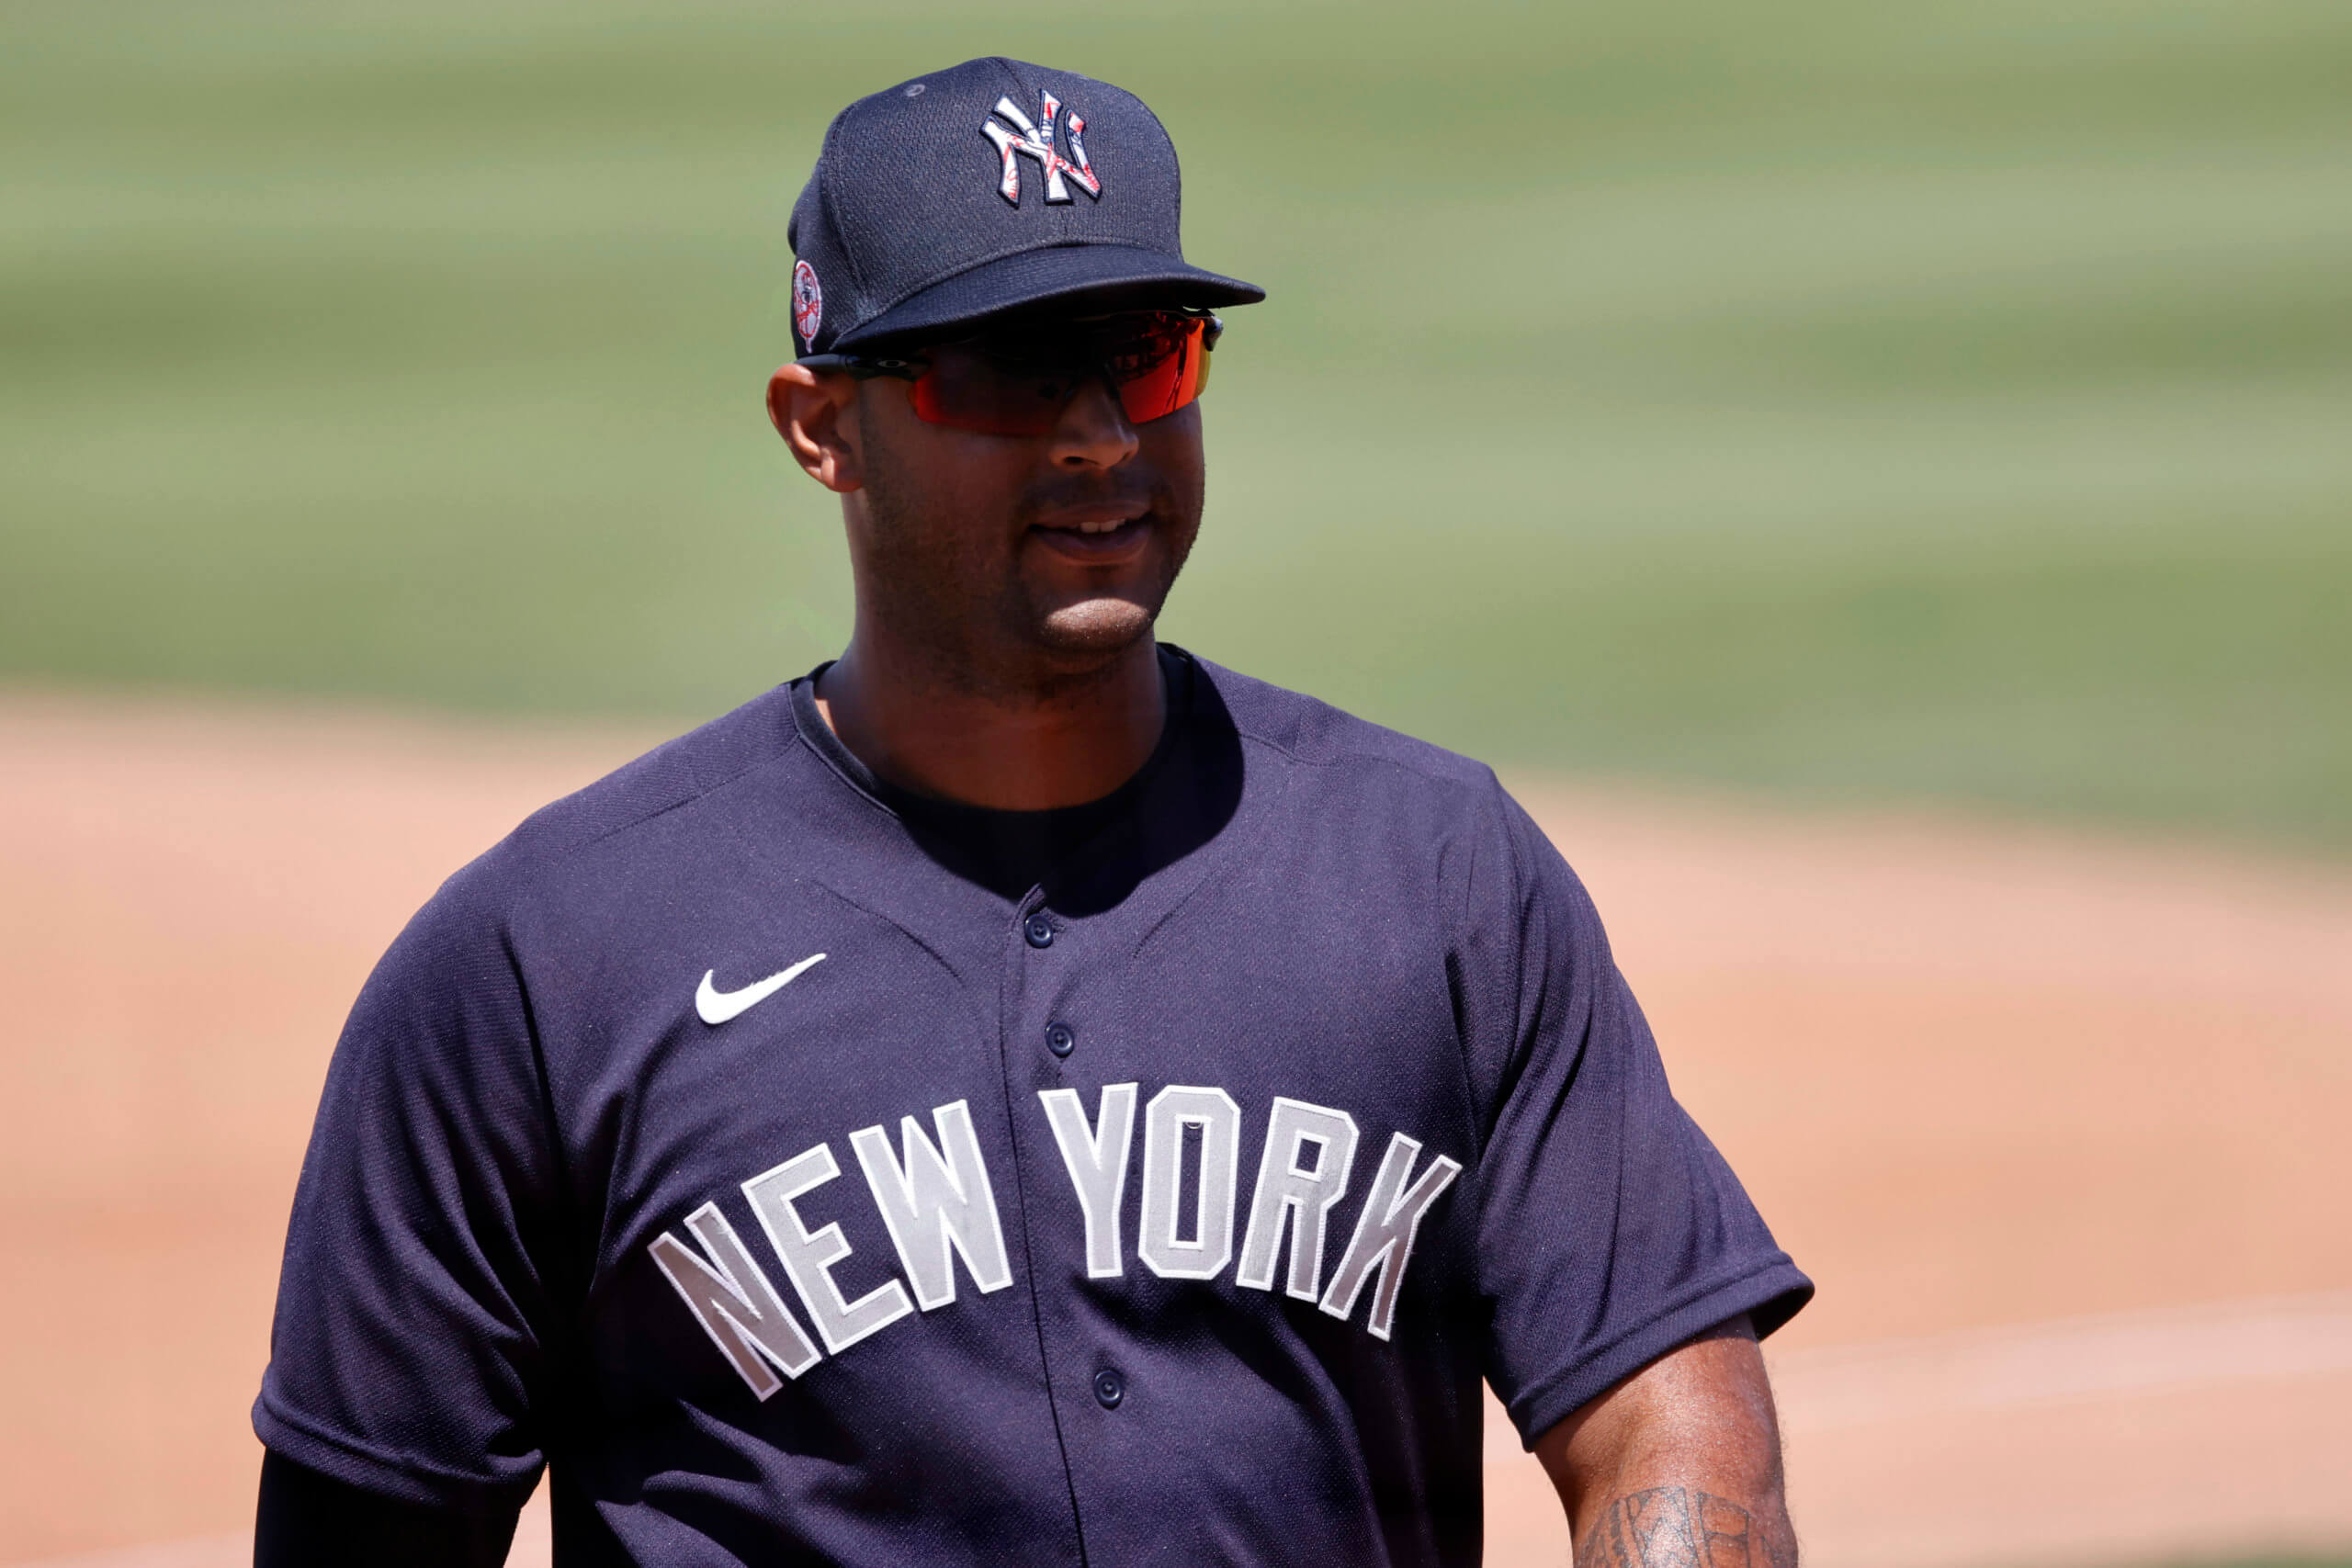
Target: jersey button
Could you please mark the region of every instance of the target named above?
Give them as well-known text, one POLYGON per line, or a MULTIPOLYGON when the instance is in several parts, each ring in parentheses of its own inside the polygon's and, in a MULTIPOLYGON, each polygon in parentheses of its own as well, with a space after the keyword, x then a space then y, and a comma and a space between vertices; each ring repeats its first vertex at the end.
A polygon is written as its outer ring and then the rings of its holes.
POLYGON ((1099 1404, 1107 1410, 1116 1408, 1123 1401, 1125 1390, 1124 1379, 1117 1371, 1106 1369, 1097 1373, 1093 1382, 1093 1391, 1099 1404))
POLYGON ((1047 1024, 1045 1032, 1046 1043, 1050 1052, 1058 1057, 1068 1057, 1074 1050, 1076 1040, 1074 1032, 1067 1024, 1057 1021, 1047 1024))
POLYGON ((1042 949, 1049 947, 1054 939, 1054 928, 1046 917, 1041 912, 1030 914, 1024 923, 1023 932, 1026 942, 1034 948, 1042 949))

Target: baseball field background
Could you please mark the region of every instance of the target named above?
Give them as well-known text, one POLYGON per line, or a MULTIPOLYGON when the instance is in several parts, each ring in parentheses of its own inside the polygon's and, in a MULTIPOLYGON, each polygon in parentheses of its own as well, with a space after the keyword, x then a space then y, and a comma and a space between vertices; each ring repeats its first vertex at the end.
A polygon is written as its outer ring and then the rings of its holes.
MULTIPOLYGON (((2297 1511, 2228 1476, 2178 1538, 2199 1562, 2352 1545, 2352 1447, 2308 1403, 2263 1418, 2254 1383, 2352 1396, 2352 10, 2337 1, 1033 6, 718 0, 0 2, 0 1089, 21 1124, 1 1160, 1 1562, 195 1563, 239 1523, 254 1453, 239 1446, 294 1164, 338 1011, 407 908, 536 801, 838 651, 849 624, 837 513, 766 431, 759 389, 790 345, 785 221, 829 116, 850 97, 978 53, 1008 52, 1118 81, 1162 114, 1186 163, 1188 254, 1271 290, 1230 317, 1205 412, 1213 462, 1206 528, 1163 629, 1187 647, 1503 765, 1597 889, 1687 1092, 1789 1229, 1835 1264, 1791 1354, 1826 1517, 1862 1518, 1957 1442, 2195 1479, 2254 1427, 2295 1433, 2297 1511), (2149 1359, 2213 1374, 1979 1397, 2001 1378, 2149 1359)), ((2137 1495, 2092 1489, 1958 1549, 1825 1528, 1825 1561, 2007 1568, 2163 1561, 2164 1529, 2105 1520, 2137 1495)))

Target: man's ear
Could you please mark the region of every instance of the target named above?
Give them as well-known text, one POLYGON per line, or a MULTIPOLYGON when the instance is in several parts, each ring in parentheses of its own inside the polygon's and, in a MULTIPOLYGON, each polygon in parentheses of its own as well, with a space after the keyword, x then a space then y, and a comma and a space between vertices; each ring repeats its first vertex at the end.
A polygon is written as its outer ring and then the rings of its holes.
POLYGON ((771 421, 804 470, 831 491, 847 494, 863 488, 862 453, 855 400, 856 380, 839 371, 821 374, 790 362, 776 370, 767 386, 767 405, 771 421))

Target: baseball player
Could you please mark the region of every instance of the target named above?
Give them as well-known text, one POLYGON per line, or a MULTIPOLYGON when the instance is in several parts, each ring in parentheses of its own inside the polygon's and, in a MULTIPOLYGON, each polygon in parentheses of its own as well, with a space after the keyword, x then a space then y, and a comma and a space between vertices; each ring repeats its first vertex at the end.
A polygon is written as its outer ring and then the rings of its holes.
POLYGON ((1182 259, 1175 152, 1144 104, 1102 81, 995 58, 922 76, 854 103, 833 121, 792 220, 795 358, 770 384, 772 420, 803 469, 840 498, 856 591, 854 630, 843 655, 547 808, 446 884, 382 959, 338 1044, 294 1207, 256 1428, 265 1444, 260 1563, 496 1562, 544 1466, 562 1564, 1473 1564, 1481 1555, 1481 1382, 1555 1478, 1586 1564, 1792 1564, 1770 1402, 1756 1345, 1811 1293, 1722 1160, 1670 1096, 1657 1051, 1581 886, 1487 769, 1155 641, 1153 622, 1195 538, 1204 493, 1201 407, 1226 310, 1262 291, 1182 259))

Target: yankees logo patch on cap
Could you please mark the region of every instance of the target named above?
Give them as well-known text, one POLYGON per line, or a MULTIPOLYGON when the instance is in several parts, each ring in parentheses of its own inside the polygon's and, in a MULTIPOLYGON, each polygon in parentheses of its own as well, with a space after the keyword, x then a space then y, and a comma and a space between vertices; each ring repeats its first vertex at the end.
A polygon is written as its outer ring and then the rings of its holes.
POLYGON ((804 259, 797 263, 792 278, 792 310, 794 323, 805 348, 813 344, 821 325, 822 312, 822 293, 816 272, 808 262, 804 259))
POLYGON ((1074 109, 1067 119, 1067 137, 1071 155, 1066 159, 1055 147, 1056 120, 1062 105, 1050 91, 1040 90, 1041 108, 1038 122, 1033 123, 1008 96, 1001 96, 979 129, 1000 150, 1002 162, 998 191, 1011 205, 1020 205, 1021 183, 1018 156, 1035 158, 1046 175, 1045 202, 1067 205, 1074 200, 1065 183, 1065 175, 1093 197, 1102 196, 1101 183, 1091 169, 1083 140, 1086 122, 1074 109), (1018 128, 1018 134, 998 122, 998 117, 1018 128))
POLYGON ((856 100, 834 118, 790 221, 796 347, 804 359, 956 334, 998 314, 1050 306, 1079 313, 1231 306, 1262 299, 1262 289, 1185 262, 1179 235, 1181 174, 1166 129, 1139 99, 1108 82, 995 56, 934 71, 856 100))

